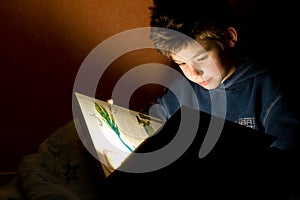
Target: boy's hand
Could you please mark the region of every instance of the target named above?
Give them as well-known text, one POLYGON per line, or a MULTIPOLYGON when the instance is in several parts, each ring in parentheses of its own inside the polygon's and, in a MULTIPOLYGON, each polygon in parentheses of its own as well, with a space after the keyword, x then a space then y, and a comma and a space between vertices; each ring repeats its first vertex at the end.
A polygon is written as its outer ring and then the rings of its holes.
POLYGON ((108 98, 107 103, 112 104, 113 104, 113 99, 109 99, 108 98))

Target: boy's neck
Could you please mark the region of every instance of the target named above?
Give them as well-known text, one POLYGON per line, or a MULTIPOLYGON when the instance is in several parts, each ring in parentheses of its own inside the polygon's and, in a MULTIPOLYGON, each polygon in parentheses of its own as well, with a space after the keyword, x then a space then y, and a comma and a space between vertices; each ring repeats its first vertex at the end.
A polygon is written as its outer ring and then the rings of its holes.
POLYGON ((226 76, 222 79, 221 83, 222 83, 226 80, 236 71, 237 67, 235 65, 231 67, 228 72, 226 76))

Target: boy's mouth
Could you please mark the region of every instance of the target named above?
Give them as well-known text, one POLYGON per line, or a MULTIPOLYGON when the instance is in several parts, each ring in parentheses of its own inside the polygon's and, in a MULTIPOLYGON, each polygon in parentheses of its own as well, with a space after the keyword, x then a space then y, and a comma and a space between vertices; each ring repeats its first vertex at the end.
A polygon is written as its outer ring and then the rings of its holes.
POLYGON ((206 85, 204 86, 208 85, 209 79, 204 81, 199 82, 200 85, 206 85))

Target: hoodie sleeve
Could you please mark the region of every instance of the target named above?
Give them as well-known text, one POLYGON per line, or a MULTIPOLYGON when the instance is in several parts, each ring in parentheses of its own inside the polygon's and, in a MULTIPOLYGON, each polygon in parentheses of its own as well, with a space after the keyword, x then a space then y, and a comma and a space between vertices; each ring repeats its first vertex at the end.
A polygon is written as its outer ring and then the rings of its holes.
POLYGON ((192 85, 193 83, 189 82, 186 78, 177 78, 170 84, 168 88, 166 88, 165 92, 161 97, 157 99, 157 106, 155 106, 155 112, 154 116, 156 116, 164 120, 166 120, 172 116, 182 105, 184 105, 195 108, 195 109, 199 109, 199 103, 198 101, 196 92, 192 85))
POLYGON ((166 121, 168 119, 173 115, 180 106, 175 95, 170 89, 166 89, 164 94, 160 97, 157 100, 157 104, 154 108, 153 112, 150 113, 151 115, 159 118, 166 121))
POLYGON ((284 150, 289 151, 293 151, 297 148, 300 130, 300 120, 298 116, 293 112, 289 106, 288 102, 285 97, 279 96, 270 103, 266 113, 263 121, 265 128, 265 132, 274 135, 278 138, 270 147, 275 147, 284 150))

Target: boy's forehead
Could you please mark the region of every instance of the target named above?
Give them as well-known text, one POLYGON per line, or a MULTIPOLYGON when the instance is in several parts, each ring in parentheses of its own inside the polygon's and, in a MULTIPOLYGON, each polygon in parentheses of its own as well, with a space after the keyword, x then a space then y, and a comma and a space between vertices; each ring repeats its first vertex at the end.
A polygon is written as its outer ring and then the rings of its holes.
POLYGON ((193 59, 193 58, 198 56, 202 54, 207 52, 205 47, 199 43, 197 42, 193 43, 191 43, 182 48, 178 51, 176 52, 170 53, 170 55, 173 60, 186 59, 193 59))

